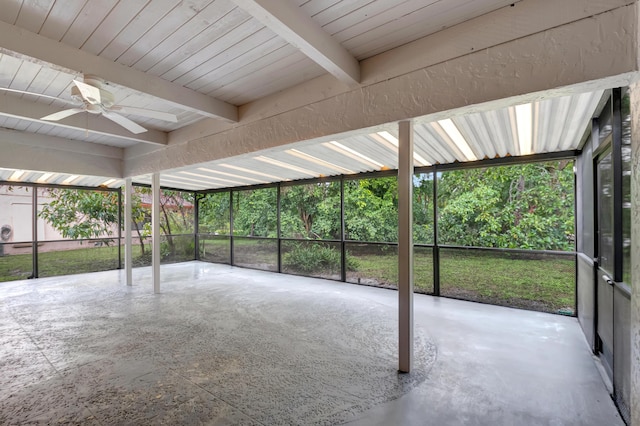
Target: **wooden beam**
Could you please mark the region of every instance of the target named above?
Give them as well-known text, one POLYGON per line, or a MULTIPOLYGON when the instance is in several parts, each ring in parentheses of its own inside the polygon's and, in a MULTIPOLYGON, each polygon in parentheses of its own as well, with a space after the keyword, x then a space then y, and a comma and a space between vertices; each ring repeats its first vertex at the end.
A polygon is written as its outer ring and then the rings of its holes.
POLYGON ((238 122, 238 116, 237 107, 233 105, 173 83, 163 79, 89 53, 0 21, 0 53, 16 56, 39 63, 44 62, 58 67, 65 72, 91 74, 101 77, 107 81, 133 89, 165 100, 181 108, 196 112, 208 117, 220 119, 229 122, 238 122))
POLYGON ((234 0, 235 3, 278 35, 300 50, 311 59, 348 86, 354 88, 358 87, 360 80, 360 66, 358 61, 339 43, 323 30, 321 26, 294 4, 287 1, 257 0, 234 0))
POLYGON ((43 171, 93 176, 101 176, 118 178, 122 177, 123 159, 123 148, 94 144, 51 136, 12 130, 0 129, 0 167, 4 168, 43 171))
MULTIPOLYGON (((578 8, 566 23, 533 33, 502 40, 499 44, 455 58, 391 77, 355 90, 320 95, 310 102, 307 93, 318 94, 322 86, 315 85, 315 80, 270 97, 268 102, 258 101, 256 106, 243 106, 243 122, 230 129, 214 124, 208 130, 201 122, 172 132, 170 145, 154 152, 145 152, 137 149, 125 152, 125 176, 134 176, 252 153, 302 141, 325 142, 365 129, 397 121, 427 116, 434 121, 462 114, 488 111, 551 97, 624 86, 639 78, 637 39, 638 30, 637 21, 638 7, 636 3, 594 15, 584 16, 584 0, 570 0, 578 8), (607 36, 615 29, 621 37, 607 36)), ((551 0, 539 0, 532 5, 543 3, 551 15, 557 2, 551 0)), ((465 24, 461 24, 467 32, 475 29, 465 24)), ((327 83, 324 75, 320 80, 327 83)))
POLYGON ((146 132, 138 134, 134 134, 120 126, 101 116, 87 113, 81 113, 71 116, 60 121, 49 121, 41 120, 40 118, 61 110, 59 108, 36 102, 31 102, 15 96, 0 94, 0 116, 4 116, 67 128, 97 134, 103 135, 134 142, 142 142, 157 145, 167 145, 167 134, 161 131, 150 129, 146 132))

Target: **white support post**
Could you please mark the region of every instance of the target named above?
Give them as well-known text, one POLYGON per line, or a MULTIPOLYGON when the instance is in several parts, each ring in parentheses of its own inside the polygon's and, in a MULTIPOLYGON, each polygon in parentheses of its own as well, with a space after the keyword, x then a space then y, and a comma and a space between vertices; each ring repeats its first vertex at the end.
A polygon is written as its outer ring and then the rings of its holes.
POLYGON ((152 178, 152 274, 154 293, 160 293, 160 197, 161 193, 160 188, 160 177, 159 173, 153 173, 152 178))
POLYGON ((413 261, 413 250, 412 227, 413 217, 412 210, 414 161, 413 156, 413 126, 411 121, 401 121, 399 125, 398 176, 398 283, 399 305, 399 371, 403 373, 409 373, 413 365, 413 261))
POLYGON ((124 217, 125 247, 125 262, 126 284, 128 286, 132 286, 132 208, 132 192, 133 190, 131 178, 125 178, 124 199, 124 217))
POLYGON ((631 139, 631 255, 631 286, 632 290, 631 299, 631 312, 630 327, 631 331, 630 342, 631 373, 630 400, 630 425, 636 426, 640 425, 640 170, 638 166, 640 162, 640 83, 635 83, 630 86, 631 105, 630 103, 632 132, 631 139))

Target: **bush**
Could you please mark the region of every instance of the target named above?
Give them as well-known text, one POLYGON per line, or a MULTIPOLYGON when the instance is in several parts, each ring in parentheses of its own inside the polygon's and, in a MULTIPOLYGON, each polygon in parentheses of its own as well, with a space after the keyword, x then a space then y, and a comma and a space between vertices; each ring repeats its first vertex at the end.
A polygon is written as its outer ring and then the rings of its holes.
MULTIPOLYGON (((288 269, 302 273, 310 273, 319 270, 324 270, 332 273, 340 271, 341 267, 341 260, 340 251, 332 248, 332 247, 314 243, 315 244, 297 244, 288 252, 284 254, 282 259, 283 265, 288 269)), ((351 257, 347 257, 347 270, 353 270, 357 269, 357 260, 351 257)))

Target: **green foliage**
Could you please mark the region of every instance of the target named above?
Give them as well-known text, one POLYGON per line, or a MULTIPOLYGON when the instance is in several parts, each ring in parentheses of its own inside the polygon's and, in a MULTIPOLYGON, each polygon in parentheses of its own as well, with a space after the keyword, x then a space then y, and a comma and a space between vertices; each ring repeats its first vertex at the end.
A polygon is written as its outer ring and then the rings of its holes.
POLYGON ((433 214, 434 216, 433 203, 434 199, 433 194, 433 173, 426 173, 415 176, 413 182, 413 191, 414 195, 413 200, 413 234, 414 242, 420 244, 433 244, 433 214))
POLYGON ((345 182, 345 220, 346 236, 347 240, 364 241, 374 241, 393 242, 397 241, 397 177, 385 177, 384 178, 364 179, 345 182))
MULTIPOLYGON (((326 271, 332 273, 341 271, 341 258, 340 251, 326 245, 320 244, 312 244, 296 243, 288 252, 283 255, 282 262, 285 268, 302 273, 309 273, 321 271, 326 271)), ((356 270, 358 266, 357 259, 353 258, 347 257, 347 270, 356 270)))
POLYGON ((286 187, 281 188, 281 232, 283 237, 318 239, 340 239, 340 182, 320 182, 315 184, 286 187))
POLYGON ((229 192, 221 192, 219 193, 213 193, 204 195, 200 200, 199 213, 199 231, 202 233, 208 233, 220 235, 230 235, 230 196, 229 192))
POLYGON ((234 235, 240 236, 277 237, 277 192, 276 188, 259 189, 234 192, 233 211, 234 219, 233 223, 234 229, 234 235))
POLYGON ((43 205, 38 215, 45 220, 61 233, 64 238, 77 239, 98 238, 113 235, 113 226, 118 222, 118 198, 116 192, 95 191, 68 189, 48 189, 47 194, 52 200, 43 205))
POLYGON ((567 161, 552 162, 443 172, 438 182, 439 211, 439 242, 445 244, 490 247, 562 250, 572 250, 574 246, 574 177, 571 162, 567 161))

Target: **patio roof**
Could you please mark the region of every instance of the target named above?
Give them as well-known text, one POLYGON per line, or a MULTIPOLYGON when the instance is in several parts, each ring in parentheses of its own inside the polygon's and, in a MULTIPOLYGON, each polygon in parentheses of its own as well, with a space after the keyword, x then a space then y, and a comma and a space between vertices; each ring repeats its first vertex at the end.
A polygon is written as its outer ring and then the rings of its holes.
MULTIPOLYGON (((491 159, 577 150, 590 121, 603 96, 603 90, 573 95, 547 99, 491 111, 474 113, 436 120, 431 117, 424 117, 414 120, 414 163, 416 167, 491 159)), ((192 165, 183 168, 165 171, 161 175, 161 186, 191 190, 203 190, 304 179, 397 169, 397 126, 391 124, 368 129, 342 138, 337 137, 321 141, 301 142, 247 155, 192 165)), ((114 188, 124 184, 121 178, 0 169, 0 180, 10 181, 114 188)), ((133 178, 136 183, 151 184, 151 175, 133 178)))

